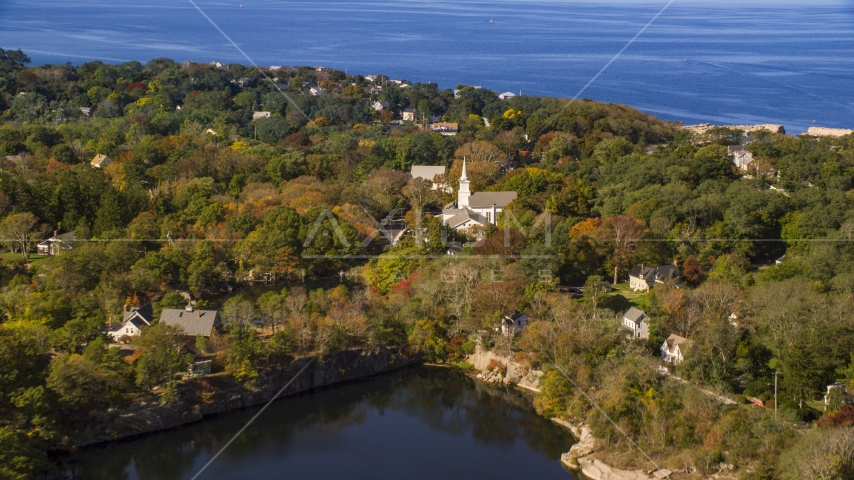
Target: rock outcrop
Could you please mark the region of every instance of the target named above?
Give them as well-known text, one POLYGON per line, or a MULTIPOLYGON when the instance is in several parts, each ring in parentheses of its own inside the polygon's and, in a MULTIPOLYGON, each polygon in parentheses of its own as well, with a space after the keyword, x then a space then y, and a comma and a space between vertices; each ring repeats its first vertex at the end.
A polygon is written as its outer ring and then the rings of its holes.
POLYGON ((543 373, 539 371, 531 369, 516 362, 509 357, 500 356, 491 351, 484 351, 479 345, 473 354, 467 357, 467 361, 473 365, 475 369, 479 371, 477 378, 490 383, 502 383, 515 385, 532 391, 539 392, 539 381, 543 373))
MULTIPOLYGON (((180 401, 161 404, 156 396, 136 401, 128 408, 110 411, 106 422, 93 426, 69 443, 75 446, 84 446, 175 427, 198 421, 206 416, 266 403, 310 361, 310 357, 296 360, 285 368, 275 370, 256 380, 254 389, 249 389, 225 375, 207 377, 208 385, 216 382, 217 388, 199 392, 194 386, 201 383, 206 377, 197 377, 184 386, 180 401)), ((316 388, 379 374, 418 363, 419 359, 393 350, 377 348, 373 349, 351 349, 335 352, 325 357, 316 358, 282 393, 282 397, 316 388)))

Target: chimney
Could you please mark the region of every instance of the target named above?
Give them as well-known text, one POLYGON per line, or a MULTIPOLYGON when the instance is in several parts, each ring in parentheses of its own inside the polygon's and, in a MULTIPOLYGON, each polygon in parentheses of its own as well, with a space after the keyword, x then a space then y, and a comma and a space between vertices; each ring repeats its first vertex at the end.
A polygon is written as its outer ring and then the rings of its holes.
POLYGON ((54 237, 57 237, 58 233, 58 231, 54 231, 53 234, 54 237))
POLYGON ((129 305, 125 304, 124 307, 124 312, 130 312, 132 307, 129 305))
POLYGON ((193 308, 192 302, 189 302, 185 307, 185 311, 189 312, 193 312, 194 310, 194 306, 193 308))

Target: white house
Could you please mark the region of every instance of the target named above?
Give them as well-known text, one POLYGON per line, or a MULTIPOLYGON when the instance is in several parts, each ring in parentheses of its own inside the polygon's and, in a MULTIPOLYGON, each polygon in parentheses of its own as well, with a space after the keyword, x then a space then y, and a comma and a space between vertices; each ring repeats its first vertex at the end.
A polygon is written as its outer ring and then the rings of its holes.
POLYGON ((382 93, 382 91, 383 91, 381 86, 375 86, 371 88, 369 92, 372 95, 378 95, 382 93))
POLYGON ((376 111, 382 111, 388 108, 388 102, 384 101, 376 101, 372 104, 372 108, 376 111))
POLYGON ((364 77, 366 81, 372 82, 376 81, 377 77, 378 76, 374 75, 370 74, 372 75, 367 75, 364 77))
POLYGON ((95 168, 100 168, 105 167, 111 163, 112 159, 107 156, 102 154, 98 154, 91 160, 90 165, 95 168))
POLYGON ((107 333, 113 341, 119 341, 123 337, 134 337, 140 335, 143 329, 149 326, 153 319, 153 306, 149 303, 141 307, 137 308, 126 305, 124 306, 122 323, 110 329, 107 333))
POLYGON ((661 346, 661 352, 662 360, 667 363, 678 364, 684 360, 683 355, 683 351, 684 345, 689 341, 685 338, 675 334, 671 334, 661 346))
POLYGON ((310 94, 313 96, 318 96, 322 94, 323 93, 328 92, 328 89, 314 86, 312 86, 309 90, 310 94))
POLYGON ((632 331, 632 337, 638 339, 643 339, 645 340, 649 338, 649 331, 647 318, 644 312, 632 306, 624 315, 622 324, 623 328, 626 328, 632 331))
POLYGON ((657 284, 661 284, 670 280, 678 280, 681 276, 681 274, 675 265, 666 265, 654 267, 647 267, 640 263, 634 267, 629 276, 629 286, 632 291, 647 291, 652 288, 657 284))
POLYGON ((70 232, 59 234, 54 230, 54 235, 51 237, 41 242, 37 246, 37 253, 41 255, 54 256, 64 251, 67 251, 72 249, 75 236, 74 232, 70 232))
POLYGON ((528 322, 529 317, 517 311, 510 315, 505 315, 498 330, 500 330, 501 334, 508 337, 512 337, 519 333, 524 329, 528 322))
POLYGON ((417 114, 416 110, 411 108, 408 108, 402 111, 402 119, 405 121, 415 121, 417 118, 417 114))
POLYGON ((517 193, 509 191, 501 192, 478 192, 474 193, 470 191, 470 182, 466 172, 466 164, 464 159, 461 177, 459 181, 458 199, 456 203, 447 204, 442 211, 443 223, 448 226, 457 230, 467 229, 476 226, 496 225, 499 214, 517 197, 517 193))
POLYGON ((512 92, 507 91, 497 96, 500 100, 504 100, 515 97, 517 95, 512 92))
POLYGON ((435 122, 430 125, 432 131, 447 136, 453 136, 457 134, 459 130, 459 124, 451 122, 435 122))
POLYGON ((748 171, 753 165, 754 159, 753 154, 746 149, 744 145, 737 145, 735 146, 728 146, 729 153, 733 155, 733 162, 737 168, 742 171, 748 171))
POLYGON ((271 112, 267 111, 255 111, 257 112, 253 112, 253 121, 261 119, 267 119, 271 117, 271 112))

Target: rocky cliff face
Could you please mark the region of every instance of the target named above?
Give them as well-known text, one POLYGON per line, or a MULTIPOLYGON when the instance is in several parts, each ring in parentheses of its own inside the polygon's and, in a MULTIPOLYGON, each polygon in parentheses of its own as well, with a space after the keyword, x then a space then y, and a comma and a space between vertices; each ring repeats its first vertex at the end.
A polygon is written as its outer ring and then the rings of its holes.
MULTIPOLYGON (((198 388, 206 378, 195 379, 182 386, 182 396, 179 402, 160 404, 157 395, 137 401, 128 408, 108 412, 109 420, 102 424, 94 425, 71 442, 74 446, 83 446, 175 427, 201 420, 206 416, 266 403, 312 359, 304 358, 257 379, 255 389, 247 389, 229 376, 215 376, 217 388, 212 390, 207 382, 208 390, 198 388)), ((379 374, 418 363, 419 358, 405 355, 401 352, 382 348, 367 349, 351 349, 335 352, 325 357, 317 358, 282 392, 281 397, 321 387, 379 374)))
POLYGON ((467 362, 472 364, 476 370, 482 372, 477 376, 482 380, 493 383, 513 384, 539 393, 539 381, 543 373, 523 366, 509 358, 500 356, 491 351, 484 351, 479 345, 473 354, 467 357, 467 362), (490 364, 500 366, 503 371, 497 369, 489 370, 490 364))

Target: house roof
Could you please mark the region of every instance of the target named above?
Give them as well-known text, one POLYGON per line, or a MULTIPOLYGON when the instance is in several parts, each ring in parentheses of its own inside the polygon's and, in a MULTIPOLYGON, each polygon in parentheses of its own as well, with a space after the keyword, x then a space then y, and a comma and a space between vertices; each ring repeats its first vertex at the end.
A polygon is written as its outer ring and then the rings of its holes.
POLYGON ((663 282, 667 280, 680 278, 681 274, 678 268, 674 265, 665 265, 654 267, 647 267, 639 264, 634 267, 630 273, 630 276, 643 279, 644 280, 651 283, 657 282, 663 282))
POLYGON ((109 157, 103 154, 98 154, 91 160, 90 164, 94 166, 99 166, 110 162, 111 160, 109 157))
POLYGON ((645 313, 641 310, 634 307, 632 307, 624 314, 624 318, 629 320, 635 323, 639 323, 645 317, 645 313))
POLYGON ((265 118, 270 118, 271 114, 271 112, 267 111, 255 111, 257 112, 253 112, 253 120, 265 118))
POLYGON ((469 199, 469 207, 490 207, 494 205, 501 208, 505 207, 513 200, 517 198, 517 192, 475 192, 469 199))
POLYGON ((665 344, 666 343, 668 350, 672 351, 675 347, 688 341, 686 338, 680 336, 675 334, 671 334, 666 340, 665 344))
POLYGON ((455 132, 459 130, 459 124, 451 122, 436 122, 431 125, 431 128, 435 131, 453 131, 455 132))
POLYGON ((130 317, 137 317, 141 318, 149 324, 150 324, 153 319, 153 307, 151 303, 147 303, 147 304, 141 307, 137 308, 132 308, 129 310, 123 312, 123 321, 127 321, 130 317))
POLYGON ((74 232, 66 232, 66 233, 55 235, 49 238, 42 241, 37 245, 47 245, 58 242, 70 244, 75 240, 75 236, 74 232))
POLYGON ((160 322, 169 325, 179 326, 183 327, 185 334, 192 336, 200 335, 207 336, 211 335, 213 328, 217 325, 218 313, 216 310, 201 310, 189 311, 186 309, 164 309, 160 318, 160 322))
POLYGON ((416 111, 417 110, 410 108, 408 108, 403 110, 404 113, 415 113, 416 111))
POLYGON ((488 225, 489 221, 483 216, 468 209, 462 209, 459 213, 447 220, 447 225, 452 228, 456 228, 468 221, 472 221, 484 225, 488 225))
POLYGON ((411 168, 411 176, 414 178, 420 178, 432 181, 436 175, 444 175, 446 172, 446 166, 415 165, 414 164, 411 168))

